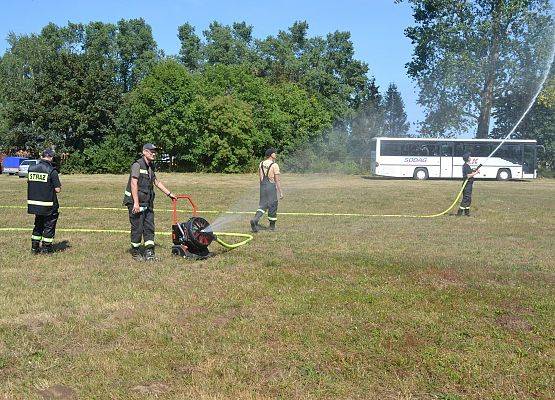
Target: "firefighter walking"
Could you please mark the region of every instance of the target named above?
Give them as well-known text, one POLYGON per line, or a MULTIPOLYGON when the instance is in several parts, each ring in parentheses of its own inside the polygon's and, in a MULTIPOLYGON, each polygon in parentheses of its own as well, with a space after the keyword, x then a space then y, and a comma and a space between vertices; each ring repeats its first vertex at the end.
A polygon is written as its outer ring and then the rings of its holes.
POLYGON ((250 222, 251 228, 254 233, 265 228, 258 223, 267 210, 268 213, 269 229, 274 231, 277 219, 278 199, 278 193, 280 199, 283 199, 283 193, 281 188, 280 173, 279 165, 276 162, 277 155, 275 148, 271 148, 265 151, 266 159, 260 163, 259 168, 260 196, 259 207, 254 217, 250 222))
POLYGON ((155 197, 154 186, 158 187, 164 194, 172 199, 177 198, 164 185, 164 184, 156 178, 154 161, 156 157, 157 147, 149 143, 143 146, 142 157, 135 161, 132 165, 130 174, 124 196, 123 204, 127 206, 129 211, 129 218, 131 226, 131 254, 134 259, 138 261, 144 260, 149 261, 156 260, 154 247, 155 247, 154 199, 155 197), (143 240, 144 242, 144 256, 142 255, 140 247, 143 240))
POLYGON ((463 197, 460 204, 459 208, 457 212, 457 216, 461 216, 464 211, 464 215, 470 216, 470 207, 472 198, 472 193, 474 180, 474 176, 479 173, 478 169, 474 170, 470 167, 468 163, 470 158, 470 153, 465 153, 463 156, 464 163, 462 167, 462 171, 463 179, 466 179, 467 181, 466 185, 463 190, 463 197))
POLYGON ((59 207, 57 195, 61 190, 61 184, 58 173, 52 164, 53 159, 55 156, 55 151, 51 149, 47 149, 42 152, 41 159, 36 165, 31 165, 28 170, 27 183, 28 181, 27 200, 28 213, 36 215, 31 240, 31 250, 33 254, 44 253, 46 254, 53 253, 53 242, 55 234, 56 226, 59 215, 59 207))

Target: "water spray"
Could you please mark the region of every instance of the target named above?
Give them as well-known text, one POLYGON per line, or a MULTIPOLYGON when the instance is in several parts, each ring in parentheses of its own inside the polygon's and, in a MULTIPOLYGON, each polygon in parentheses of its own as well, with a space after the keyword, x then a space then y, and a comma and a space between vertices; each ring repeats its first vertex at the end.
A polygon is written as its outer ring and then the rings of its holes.
POLYGON ((484 165, 499 149, 514 133, 520 124, 524 119, 528 113, 532 108, 537 98, 541 92, 546 81, 549 75, 550 70, 555 58, 555 35, 552 39, 553 43, 550 56, 549 61, 545 69, 540 83, 537 90, 531 100, 528 106, 524 112, 513 127, 506 136, 499 144, 489 155, 477 168, 477 169, 484 165))

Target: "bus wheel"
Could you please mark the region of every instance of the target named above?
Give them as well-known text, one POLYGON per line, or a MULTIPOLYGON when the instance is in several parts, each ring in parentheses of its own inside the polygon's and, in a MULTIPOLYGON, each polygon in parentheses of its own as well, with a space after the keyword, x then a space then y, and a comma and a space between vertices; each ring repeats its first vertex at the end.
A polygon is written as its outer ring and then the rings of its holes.
POLYGON ((505 181, 511 179, 511 171, 507 169, 499 169, 497 175, 497 180, 501 181, 505 181))
POLYGON ((416 168, 414 171, 413 178, 418 180, 421 181, 428 179, 428 169, 424 168, 416 168))
POLYGON ((416 168, 413 175, 414 179, 420 180, 424 180, 428 179, 429 175, 428 174, 428 170, 425 168, 416 168))

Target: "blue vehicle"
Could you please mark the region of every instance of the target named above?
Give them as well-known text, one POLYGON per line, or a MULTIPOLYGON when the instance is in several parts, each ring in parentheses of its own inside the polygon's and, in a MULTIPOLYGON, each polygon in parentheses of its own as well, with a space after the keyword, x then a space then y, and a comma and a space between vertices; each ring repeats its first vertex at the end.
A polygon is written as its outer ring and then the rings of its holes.
POLYGON ((23 157, 5 157, 2 161, 2 173, 5 174, 13 175, 18 174, 20 165, 23 161, 27 160, 29 158, 23 157))

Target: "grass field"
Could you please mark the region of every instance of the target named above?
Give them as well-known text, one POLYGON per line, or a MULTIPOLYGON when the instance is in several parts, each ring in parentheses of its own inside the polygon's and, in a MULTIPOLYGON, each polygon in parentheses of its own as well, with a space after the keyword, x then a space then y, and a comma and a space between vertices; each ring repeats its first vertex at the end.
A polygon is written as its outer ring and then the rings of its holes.
MULTIPOLYGON (((127 252, 130 238, 126 234, 59 233, 55 240, 66 249, 51 256, 30 255, 30 232, 0 232, 0 399, 267 399, 554 399, 555 351, 555 223, 555 180, 538 180, 529 182, 476 182, 472 217, 426 219, 280 216, 277 233, 261 232, 249 245, 227 252, 215 244, 216 257, 199 263, 170 257, 170 237, 158 236, 157 254, 163 259, 156 263, 134 263, 127 252)), ((440 211, 450 204, 461 182, 366 179, 360 176, 283 175, 286 197, 280 204, 281 211, 429 214, 440 211)), ((165 174, 160 177, 174 193, 190 193, 203 210, 254 210, 258 207, 255 175, 165 174)), ((119 207, 127 176, 62 176, 61 206, 119 207)), ((127 212, 62 209, 58 228, 128 228, 127 212)), ((26 185, 23 179, 1 176, 0 181, 0 204, 25 204, 26 185)), ((0 209, 0 227, 32 227, 32 219, 24 209, 0 209)), ((249 215, 227 216, 220 230, 247 232, 249 215)), ((170 212, 157 211, 157 231, 169 231, 170 212)), ((157 196, 157 208, 170 209, 170 202, 162 195, 157 196)))

